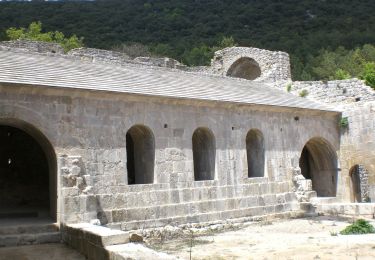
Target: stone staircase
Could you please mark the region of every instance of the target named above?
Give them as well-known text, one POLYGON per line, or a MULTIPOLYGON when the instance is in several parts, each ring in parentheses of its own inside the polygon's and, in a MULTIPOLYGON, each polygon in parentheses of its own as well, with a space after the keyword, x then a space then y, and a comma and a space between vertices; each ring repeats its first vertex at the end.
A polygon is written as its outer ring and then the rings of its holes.
POLYGON ((29 223, 22 223, 22 219, 18 222, 14 222, 7 224, 7 221, 3 219, 0 223, 0 247, 9 247, 14 246, 29 245, 49 243, 57 243, 61 241, 61 235, 59 230, 59 226, 55 223, 35 223, 37 224, 29 223))
POLYGON ((181 187, 167 190, 151 191, 142 191, 142 198, 152 197, 156 198, 154 203, 147 199, 136 199, 139 194, 137 190, 127 192, 126 197, 134 203, 105 212, 110 216, 108 227, 124 230, 159 227, 167 225, 178 225, 188 223, 194 223, 209 222, 255 216, 259 216, 275 214, 285 212, 300 211, 300 206, 297 201, 295 193, 291 191, 290 183, 286 182, 270 182, 262 180, 236 185, 191 187, 187 188, 181 187), (157 199, 160 197, 164 199, 157 199))

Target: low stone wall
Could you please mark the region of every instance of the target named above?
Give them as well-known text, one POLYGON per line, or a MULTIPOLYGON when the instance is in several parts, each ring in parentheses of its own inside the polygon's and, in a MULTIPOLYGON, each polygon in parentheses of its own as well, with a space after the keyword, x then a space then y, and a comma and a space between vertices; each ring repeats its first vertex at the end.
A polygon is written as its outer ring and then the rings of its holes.
POLYGON ((25 40, 19 40, 15 41, 4 41, 0 42, 0 47, 12 49, 21 49, 24 51, 42 53, 47 53, 64 54, 64 50, 59 44, 55 43, 45 42, 41 42, 25 40))
POLYGON ((284 91, 288 91, 293 94, 299 96, 301 95, 302 91, 307 91, 306 98, 325 103, 330 104, 341 105, 351 104, 359 102, 363 103, 364 102, 375 100, 375 91, 368 86, 361 80, 354 78, 346 80, 324 81, 298 81, 290 82, 286 81, 277 83, 276 86, 284 91))

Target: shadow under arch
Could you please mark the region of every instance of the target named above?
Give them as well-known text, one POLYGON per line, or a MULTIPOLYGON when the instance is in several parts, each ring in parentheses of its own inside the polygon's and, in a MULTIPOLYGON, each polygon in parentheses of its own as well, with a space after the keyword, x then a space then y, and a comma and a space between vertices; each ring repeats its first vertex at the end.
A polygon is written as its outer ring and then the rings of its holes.
POLYGON ((265 154, 264 141, 264 137, 261 131, 257 129, 252 129, 247 132, 246 138, 246 149, 247 153, 248 173, 248 178, 257 177, 264 177, 265 163, 265 154))
MULTIPOLYGON (((34 191, 44 193, 46 188, 48 191, 48 204, 46 210, 48 209, 49 215, 54 221, 57 221, 57 159, 55 151, 52 145, 46 136, 35 126, 23 120, 15 118, 0 118, 0 137, 4 143, 1 148, 0 158, 2 162, 1 167, 7 167, 9 172, 15 172, 21 178, 29 178, 31 183, 33 177, 30 173, 39 171, 39 169, 26 168, 29 165, 21 165, 18 161, 16 157, 26 159, 26 163, 34 165, 33 159, 36 158, 39 160, 42 174, 44 167, 48 181, 45 180, 48 186, 44 186, 40 187, 41 190, 34 191), (35 150, 38 154, 32 154, 35 150), (29 174, 30 176, 21 176, 29 174)), ((37 212, 37 216, 45 213, 37 212)), ((26 196, 29 194, 24 194, 22 195, 26 196)), ((30 213, 26 212, 26 216, 30 213)), ((28 185, 27 180, 25 185, 28 185)), ((22 198, 27 200, 27 197, 22 198)))
POLYGON ((127 164, 128 180, 128 184, 150 184, 154 182, 154 174, 155 152, 155 140, 154 135, 152 131, 149 127, 142 125, 134 125, 127 131, 126 136, 127 164))
POLYGON ((302 151, 299 162, 299 167, 300 165, 302 175, 307 179, 311 179, 312 183, 312 187, 317 193, 318 197, 335 197, 337 189, 337 182, 338 162, 336 153, 332 145, 328 141, 323 138, 319 137, 314 137, 309 140, 305 145, 302 151))
POLYGON ((216 144, 215 137, 213 133, 209 128, 203 127, 198 127, 194 132, 192 138, 193 161, 194 167, 194 181, 211 180, 215 180, 215 170, 216 148, 216 144))
POLYGON ((227 72, 227 76, 238 78, 242 78, 250 80, 253 80, 261 76, 261 70, 259 64, 253 59, 249 57, 242 57, 238 59, 230 66, 230 67, 227 72))

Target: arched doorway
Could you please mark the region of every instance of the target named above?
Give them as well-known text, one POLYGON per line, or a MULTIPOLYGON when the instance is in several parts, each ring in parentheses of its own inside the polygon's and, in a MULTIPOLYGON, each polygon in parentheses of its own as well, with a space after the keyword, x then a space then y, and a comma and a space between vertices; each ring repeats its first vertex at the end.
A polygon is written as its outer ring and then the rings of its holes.
POLYGON ((51 217, 56 221, 57 203, 56 161, 56 157, 53 148, 44 135, 35 128, 24 122, 16 120, 1 120, 0 125, 0 218, 6 218, 51 217))
POLYGON ((153 183, 154 179, 154 171, 155 151, 155 147, 154 136, 152 132, 148 127, 141 125, 135 125, 129 129, 126 135, 127 164, 128 180, 128 185, 137 184, 146 184, 153 183))
POLYGON ((228 70, 227 75, 228 76, 232 77, 248 79, 249 80, 253 80, 261 76, 261 70, 259 65, 254 59, 247 57, 242 57, 237 60, 232 64, 228 70))
POLYGON ((362 165, 357 164, 350 169, 349 173, 350 179, 351 201, 354 202, 369 202, 368 180, 368 172, 366 168, 362 165))
POLYGON ((194 177, 195 181, 210 180, 214 180, 215 176, 215 167, 216 147, 215 138, 213 134, 210 129, 201 127, 195 130, 192 137, 193 158, 194 164, 194 177))
POLYGON ((304 147, 302 151, 299 163, 301 170, 302 175, 307 179, 312 179, 312 188, 316 191, 318 196, 323 197, 332 197, 336 196, 337 182, 337 157, 335 152, 331 145, 327 141, 322 138, 317 137, 309 140, 304 147))
POLYGON ((263 177, 264 175, 265 157, 264 144, 264 140, 263 135, 260 130, 255 129, 251 129, 248 133, 246 137, 247 163, 248 161, 248 176, 249 178, 256 177, 263 177))

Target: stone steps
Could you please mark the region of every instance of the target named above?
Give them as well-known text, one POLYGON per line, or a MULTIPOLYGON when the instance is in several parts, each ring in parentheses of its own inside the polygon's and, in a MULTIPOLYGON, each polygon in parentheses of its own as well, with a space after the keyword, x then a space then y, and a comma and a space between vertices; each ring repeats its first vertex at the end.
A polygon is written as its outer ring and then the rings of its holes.
POLYGON ((221 211, 246 208, 257 206, 261 206, 281 204, 296 200, 295 193, 282 193, 280 194, 268 194, 243 197, 227 198, 221 199, 203 200, 191 201, 184 203, 169 203, 157 205, 157 203, 151 203, 143 207, 122 208, 114 210, 111 210, 112 218, 110 222, 131 221, 134 219, 167 218, 180 215, 186 216, 187 215, 191 215, 197 213, 205 213, 217 211, 221 211))
MULTIPOLYGON (((144 228, 157 227, 163 226, 169 224, 199 223, 202 222, 213 222, 219 220, 224 220, 254 216, 259 216, 290 211, 296 211, 300 210, 299 203, 293 201, 291 202, 278 203, 270 205, 258 206, 220 210, 216 210, 209 212, 201 212, 193 214, 171 214, 167 217, 159 217, 147 216, 130 219, 130 218, 114 221, 107 226, 125 230, 131 230, 144 228)), ((129 212, 134 214, 134 210, 129 212)))
MULTIPOLYGON (((61 241, 61 236, 58 224, 54 223, 36 224, 28 223, 30 224, 22 224, 22 220, 20 220, 20 223, 12 223, 8 225, 6 223, 1 223, 0 228, 0 247, 18 246, 25 245, 29 245, 49 243, 56 243, 61 241)), ((30 219, 26 221, 30 221, 30 219)))
POLYGON ((53 243, 57 243, 61 242, 61 236, 60 232, 47 232, 45 233, 31 233, 11 234, 1 235, 0 238, 0 247, 9 247, 14 246, 31 245, 38 244, 53 243))
POLYGON ((114 230, 106 227, 93 225, 88 223, 79 223, 77 224, 70 224, 63 226, 64 234, 63 238, 64 242, 84 255, 91 260, 96 260, 111 259, 109 253, 105 248, 109 246, 125 244, 129 242, 129 233, 118 230, 114 230))
POLYGON ((189 188, 166 190, 151 190, 137 191, 121 193, 115 192, 112 194, 100 194, 97 198, 101 207, 104 211, 124 208, 128 209, 137 208, 148 207, 151 205, 155 205, 161 201, 164 205, 180 204, 185 203, 190 203, 198 201, 221 200, 239 200, 247 197, 272 195, 277 194, 290 193, 291 190, 288 182, 275 182, 271 183, 257 183, 253 184, 241 185, 239 187, 231 186, 216 186, 195 188, 187 189, 189 188))

